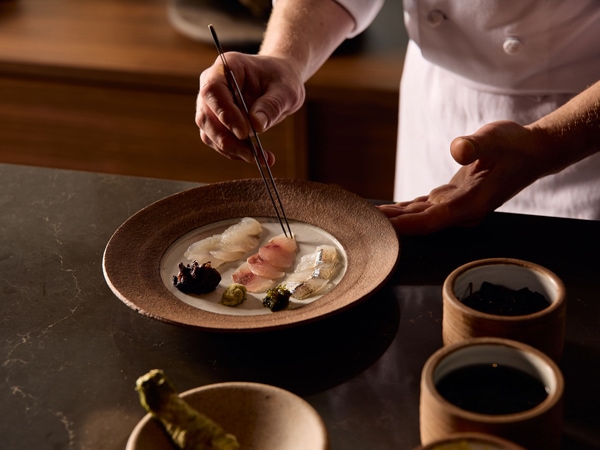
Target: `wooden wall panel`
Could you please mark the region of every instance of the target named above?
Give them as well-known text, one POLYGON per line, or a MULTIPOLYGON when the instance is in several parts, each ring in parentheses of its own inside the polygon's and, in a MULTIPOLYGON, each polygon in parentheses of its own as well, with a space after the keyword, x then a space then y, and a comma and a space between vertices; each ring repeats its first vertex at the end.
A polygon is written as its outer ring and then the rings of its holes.
MULTIPOLYGON (((0 162, 34 165, 206 182, 259 176, 258 171, 252 164, 227 160, 201 143, 193 118, 199 73, 215 61, 217 54, 212 42, 197 42, 179 34, 168 22, 165 0, 0 0, 0 162)), ((402 28, 402 2, 388 1, 370 29, 344 46, 307 82, 307 102, 302 110, 262 136, 263 145, 276 154, 275 176, 335 183, 366 198, 391 199, 396 135, 398 84, 402 69, 406 36, 402 28)))
MULTIPOLYGON (((52 82, 33 79, 0 78, 0 160, 4 162, 133 175, 207 182, 260 176, 254 165, 225 159, 201 142, 194 120, 195 91, 188 93, 138 89, 127 86, 101 86, 93 84, 52 82)), ((306 178, 305 136, 300 113, 266 133, 262 136, 263 145, 277 155, 277 163, 273 169, 275 177, 306 178)))

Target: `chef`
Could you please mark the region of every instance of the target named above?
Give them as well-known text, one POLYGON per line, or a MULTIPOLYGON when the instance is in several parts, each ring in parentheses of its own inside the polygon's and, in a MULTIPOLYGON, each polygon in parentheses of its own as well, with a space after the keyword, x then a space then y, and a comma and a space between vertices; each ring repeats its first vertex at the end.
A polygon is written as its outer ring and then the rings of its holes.
MULTIPOLYGON (((401 234, 427 233, 449 226, 473 224, 494 210, 600 220, 600 82, 600 2, 592 0, 475 0, 469 2, 433 0, 404 0, 405 24, 410 38, 401 85, 399 130, 394 198, 400 203, 380 207, 401 234)), ((299 109, 304 100, 304 84, 343 40, 361 33, 377 14, 384 0, 276 0, 259 55, 228 54, 228 61, 237 75, 249 103, 252 123, 258 131, 264 131, 299 109)), ((219 62, 201 74, 196 116, 202 140, 227 157, 254 161, 241 140, 250 132, 240 112, 233 106, 219 62)))

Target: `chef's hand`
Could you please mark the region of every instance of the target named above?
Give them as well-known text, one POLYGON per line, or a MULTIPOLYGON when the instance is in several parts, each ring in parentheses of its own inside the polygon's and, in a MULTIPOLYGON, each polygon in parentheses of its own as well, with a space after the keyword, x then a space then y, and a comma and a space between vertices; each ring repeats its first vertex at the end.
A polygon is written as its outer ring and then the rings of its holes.
MULTIPOLYGON (((243 94, 245 102, 249 110, 252 125, 258 133, 265 131, 299 109, 305 99, 305 89, 298 70, 288 61, 273 57, 257 55, 249 55, 229 51, 226 55, 228 65, 235 75, 238 84, 243 94)), ((248 122, 242 110, 235 104, 225 76, 222 61, 218 57, 214 64, 203 72, 200 77, 200 89, 197 97, 195 121, 200 131, 201 138, 204 143, 230 159, 254 162, 253 154, 245 141, 251 132, 248 122)), ((275 162, 275 156, 267 150, 267 158, 270 166, 275 162)))
POLYGON ((463 165, 448 183, 435 189, 427 196, 420 197, 412 201, 380 206, 380 210, 388 217, 399 235, 429 234, 451 226, 469 226, 476 225, 486 216, 533 182, 550 171, 544 160, 544 141, 533 129, 511 122, 503 121, 489 124, 481 128, 475 134, 454 139, 450 147, 451 154, 458 163, 463 165))

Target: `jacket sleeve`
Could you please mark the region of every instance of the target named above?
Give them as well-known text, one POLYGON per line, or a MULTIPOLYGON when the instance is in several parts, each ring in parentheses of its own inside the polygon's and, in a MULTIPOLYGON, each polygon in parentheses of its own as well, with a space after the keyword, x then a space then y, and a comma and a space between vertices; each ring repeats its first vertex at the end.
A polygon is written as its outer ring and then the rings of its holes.
POLYGON ((354 19, 355 23, 355 28, 349 37, 353 37, 364 31, 374 19, 379 12, 385 0, 334 0, 338 3, 350 13, 354 19))
MULTIPOLYGON (((383 5, 384 0, 331 0, 339 4, 348 11, 353 18, 356 26, 348 37, 355 37, 366 29, 378 14, 383 5)), ((273 0, 272 4, 275 4, 277 0, 273 0)))

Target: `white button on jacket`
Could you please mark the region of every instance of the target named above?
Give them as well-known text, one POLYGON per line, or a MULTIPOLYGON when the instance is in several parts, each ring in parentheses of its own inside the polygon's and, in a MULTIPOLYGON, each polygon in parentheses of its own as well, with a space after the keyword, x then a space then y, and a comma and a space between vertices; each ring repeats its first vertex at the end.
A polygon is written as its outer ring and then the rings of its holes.
POLYGON ((443 12, 439 10, 431 10, 427 15, 427 21, 430 26, 435 27, 439 26, 445 19, 446 18, 443 12))
POLYGON ((504 93, 519 93, 578 92, 598 79, 600 54, 600 9, 597 0, 467 0, 404 0, 405 20, 410 38, 420 47, 424 58, 431 62, 486 88, 504 93))
POLYGON ((504 42, 503 44, 503 48, 505 52, 509 55, 513 55, 519 53, 521 50, 523 45, 520 39, 516 37, 507 37, 504 42))

